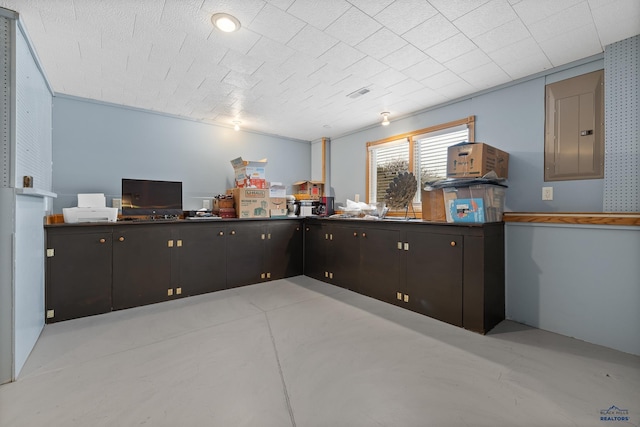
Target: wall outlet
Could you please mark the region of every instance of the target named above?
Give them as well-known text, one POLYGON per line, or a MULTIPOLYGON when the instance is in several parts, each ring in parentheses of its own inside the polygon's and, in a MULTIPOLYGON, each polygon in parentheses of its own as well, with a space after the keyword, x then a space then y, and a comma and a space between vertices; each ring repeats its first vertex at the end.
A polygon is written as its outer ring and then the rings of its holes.
POLYGON ((211 210, 211 200, 207 199, 204 199, 202 205, 203 209, 211 210))
POLYGON ((114 208, 121 209, 122 203, 122 199, 120 198, 113 198, 112 201, 112 207, 114 208))
POLYGON ((553 187, 542 187, 542 200, 547 201, 552 201, 553 199, 553 187))

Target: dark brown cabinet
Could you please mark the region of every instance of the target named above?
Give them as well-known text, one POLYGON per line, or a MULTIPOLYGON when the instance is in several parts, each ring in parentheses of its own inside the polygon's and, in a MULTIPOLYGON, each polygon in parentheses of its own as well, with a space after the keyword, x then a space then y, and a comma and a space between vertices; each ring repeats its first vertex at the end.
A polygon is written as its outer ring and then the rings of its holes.
POLYGON ((113 230, 113 285, 112 289, 113 307, 116 310, 164 301, 174 296, 177 280, 177 273, 172 266, 175 262, 174 252, 177 248, 172 228, 159 224, 136 227, 129 226, 117 227, 113 230))
POLYGON ((178 258, 177 262, 179 266, 178 288, 184 296, 189 296, 227 289, 226 248, 226 227, 221 224, 197 224, 178 228, 178 237, 176 241, 176 253, 178 258))
POLYGON ((304 274, 318 280, 325 280, 325 276, 327 260, 327 239, 325 236, 325 228, 323 224, 319 222, 315 222, 311 223, 307 222, 304 226, 304 274))
POLYGON ((267 235, 265 251, 265 271, 270 274, 272 280, 299 275, 303 274, 303 224, 298 221, 285 220, 281 221, 269 222, 266 225, 267 235))
POLYGON ((409 309, 439 320, 458 326, 463 326, 463 236, 414 231, 406 234, 403 244, 403 253, 406 263, 406 274, 404 283, 400 287, 400 295, 395 295, 399 305, 404 305, 409 309))
POLYGON ((242 286, 269 280, 273 280, 302 274, 303 246, 302 224, 298 221, 286 220, 269 220, 250 223, 240 223, 236 226, 229 226, 227 240, 227 286, 232 287, 242 286))
POLYGON ((253 222, 249 223, 239 223, 228 226, 227 232, 228 232, 226 249, 227 253, 227 287, 237 287, 257 283, 267 278, 262 276, 266 276, 264 269, 264 239, 266 235, 263 222, 253 222))
POLYGON ((397 287, 400 279, 401 259, 402 254, 398 247, 400 239, 400 234, 399 230, 368 227, 359 230, 359 238, 360 262, 359 267, 360 277, 358 291, 363 294, 387 302, 394 302, 396 295, 394 291, 397 287))
POLYGON ((110 225, 79 224, 47 226, 47 247, 46 288, 46 306, 48 323, 138 306, 245 285, 302 274, 303 241, 302 222, 298 220, 272 220, 216 221, 206 223, 184 222, 133 223, 110 225))
POLYGON ((90 231, 73 229, 59 230, 47 233, 47 247, 46 278, 47 285, 55 282, 58 286, 47 286, 45 291, 46 307, 46 316, 48 322, 65 320, 108 312, 112 308, 111 294, 112 272, 112 239, 110 229, 95 228, 90 231))
POLYGON ((463 225, 397 221, 367 222, 348 220, 327 220, 307 219, 305 226, 305 274, 405 308, 451 324, 485 334, 504 318, 504 232, 502 223, 463 225), (320 260, 324 252, 323 276, 313 263, 308 260, 309 254, 320 260))
POLYGON ((354 227, 329 224, 325 228, 325 238, 327 254, 324 276, 328 282, 347 289, 357 290, 359 285, 359 261, 360 257, 359 244, 360 244, 358 231, 354 227))
POLYGON ((486 333, 504 318, 504 229, 502 223, 464 225, 398 221, 362 221, 307 218, 303 220, 218 220, 206 223, 182 222, 103 225, 67 225, 47 226, 46 305, 48 323, 147 304, 302 274, 480 333, 486 333))
MULTIPOLYGON (((324 245, 326 253, 323 275, 320 279, 383 301, 392 302, 393 296, 389 289, 395 289, 400 268, 399 257, 395 242, 398 240, 399 231, 374 227, 356 223, 352 225, 336 223, 328 223, 324 225, 324 245)), ((312 243, 307 245, 305 249, 313 250, 312 243)))

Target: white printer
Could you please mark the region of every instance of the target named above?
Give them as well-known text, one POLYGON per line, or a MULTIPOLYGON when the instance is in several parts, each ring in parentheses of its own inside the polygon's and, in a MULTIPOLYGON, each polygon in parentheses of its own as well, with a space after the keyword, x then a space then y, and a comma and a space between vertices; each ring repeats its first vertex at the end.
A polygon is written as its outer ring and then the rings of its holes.
POLYGON ((106 207, 106 199, 103 193, 89 193, 87 194, 78 194, 78 206, 70 208, 63 208, 63 215, 65 223, 102 222, 117 222, 118 208, 106 207))

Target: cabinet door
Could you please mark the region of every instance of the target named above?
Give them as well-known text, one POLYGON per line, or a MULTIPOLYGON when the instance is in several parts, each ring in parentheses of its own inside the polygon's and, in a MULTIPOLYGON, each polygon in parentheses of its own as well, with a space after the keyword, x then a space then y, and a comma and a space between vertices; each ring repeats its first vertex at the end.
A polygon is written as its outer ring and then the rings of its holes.
POLYGON ((455 235, 439 234, 423 232, 407 233, 406 241, 409 245, 408 250, 404 252, 406 256, 406 287, 405 294, 408 298, 408 302, 399 303, 412 310, 457 326, 462 326, 462 279, 463 237, 455 235))
POLYGON ((117 228, 113 234, 113 309, 123 309, 163 301, 174 296, 171 279, 172 267, 172 251, 176 248, 171 246, 169 242, 173 240, 172 235, 172 228, 165 225, 153 225, 125 226, 117 228))
POLYGON ((329 275, 329 282, 347 289, 357 290, 359 286, 359 261, 360 257, 359 244, 359 233, 356 228, 330 225, 324 233, 329 236, 327 247, 327 265, 326 269, 329 275))
POLYGON ((361 229, 359 233, 360 247, 360 279, 358 291, 363 294, 384 301, 393 303, 396 299, 396 292, 400 278, 400 258, 402 251, 397 248, 400 240, 400 232, 395 230, 373 229, 361 229))
POLYGON ((277 279, 294 276, 302 274, 303 245, 301 221, 293 220, 286 220, 268 224, 267 233, 268 238, 265 259, 266 270, 270 275, 272 280, 277 279))
POLYGON ((234 287, 247 285, 257 283, 267 279, 260 276, 265 273, 263 254, 264 256, 265 241, 262 237, 266 235, 266 229, 263 222, 238 222, 238 223, 227 226, 227 283, 228 287, 234 287))
POLYGON ((175 249, 179 257, 179 275, 178 282, 184 296, 189 296, 226 289, 226 235, 224 226, 218 226, 214 224, 198 225, 186 224, 177 228, 181 246, 175 249))
POLYGON ((73 234, 58 234, 48 231, 47 238, 47 249, 53 249, 53 256, 47 258, 46 299, 47 323, 71 319, 108 312, 111 310, 111 280, 112 246, 111 231, 104 232, 73 234))
POLYGON ((325 227, 318 223, 312 223, 310 222, 305 224, 304 245, 304 274, 317 280, 328 281, 328 278, 325 278, 326 256, 326 250, 327 244, 325 238, 325 227))

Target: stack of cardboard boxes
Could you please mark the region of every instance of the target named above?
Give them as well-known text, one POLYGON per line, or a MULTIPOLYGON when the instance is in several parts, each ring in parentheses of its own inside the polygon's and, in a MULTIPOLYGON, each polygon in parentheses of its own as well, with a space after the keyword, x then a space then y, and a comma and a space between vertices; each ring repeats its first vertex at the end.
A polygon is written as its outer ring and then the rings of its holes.
POLYGON ((498 178, 508 178, 508 164, 509 154, 487 144, 481 143, 463 143, 449 147, 447 155, 447 174, 448 182, 439 188, 433 188, 429 191, 423 189, 421 194, 422 204, 422 217, 425 221, 482 223, 487 222, 501 222, 504 208, 505 186, 489 183, 479 183, 474 179, 481 178, 491 171, 495 172, 498 178))
POLYGON ((266 179, 266 171, 267 159, 263 159, 258 161, 247 161, 239 157, 231 161, 235 175, 235 188, 226 191, 228 194, 232 194, 234 201, 237 218, 287 217, 286 200, 286 187, 280 183, 269 183, 266 179))

